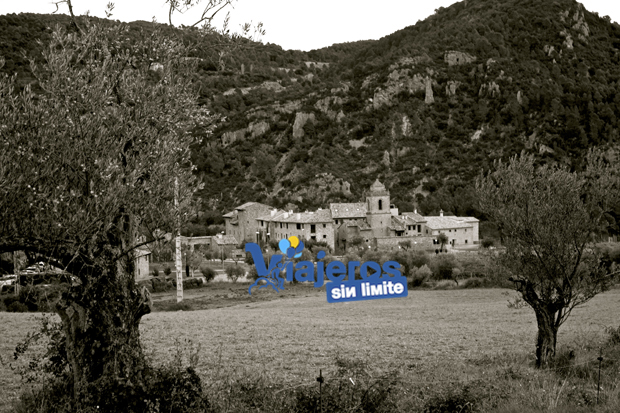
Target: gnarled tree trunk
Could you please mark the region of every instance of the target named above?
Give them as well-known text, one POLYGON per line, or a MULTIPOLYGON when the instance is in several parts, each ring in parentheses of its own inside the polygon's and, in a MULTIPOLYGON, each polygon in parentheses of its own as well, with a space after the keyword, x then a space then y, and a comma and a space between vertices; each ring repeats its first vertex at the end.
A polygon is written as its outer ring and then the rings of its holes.
POLYGON ((555 322, 555 312, 552 310, 541 305, 533 307, 536 315, 538 330, 536 344, 536 367, 541 368, 546 368, 555 355, 557 336, 557 329, 555 322))
POLYGON ((139 322, 142 316, 150 312, 151 304, 147 289, 138 290, 132 274, 121 270, 115 264, 107 268, 94 270, 99 272, 80 279, 87 280, 81 285, 72 287, 70 291, 64 294, 57 306, 66 340, 65 348, 71 374, 74 393, 74 408, 93 403, 100 404, 101 398, 106 397, 106 389, 134 388, 137 390, 143 386, 143 373, 146 366, 139 337, 139 322))

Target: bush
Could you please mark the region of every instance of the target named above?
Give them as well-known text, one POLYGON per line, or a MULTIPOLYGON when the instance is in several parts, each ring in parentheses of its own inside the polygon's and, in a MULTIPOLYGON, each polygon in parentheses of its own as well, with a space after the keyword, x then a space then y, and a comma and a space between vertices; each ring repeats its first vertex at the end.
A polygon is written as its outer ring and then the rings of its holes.
POLYGON ((159 271, 157 267, 153 268, 151 272, 152 272, 152 276, 154 277, 158 277, 159 275, 159 271))
POLYGON ((255 266, 252 265, 249 270, 248 273, 248 278, 255 281, 256 280, 260 277, 259 276, 255 267, 255 266))
POLYGON ((187 278, 183 280, 183 288, 186 289, 191 289, 200 288, 204 285, 202 279, 198 278, 187 278))
POLYGON ((481 246, 484 248, 489 248, 494 245, 494 240, 492 239, 483 239, 481 242, 481 246))
POLYGON ((167 277, 171 275, 171 268, 169 266, 165 266, 167 267, 163 270, 165 276, 167 277))
POLYGON ((164 292, 169 290, 173 288, 172 282, 159 279, 160 278, 154 278, 150 281, 152 281, 152 287, 154 292, 164 292))
POLYGON ((434 257, 433 258, 430 263, 430 267, 433 273, 433 278, 440 280, 453 279, 453 269, 458 267, 458 263, 456 258, 454 254, 442 254, 434 257))
POLYGON ((200 270, 202 274, 206 281, 206 282, 210 282, 211 281, 215 278, 216 274, 215 269, 214 271, 211 267, 203 266, 205 267, 201 267, 200 270))
POLYGON ((418 287, 422 285, 428 281, 432 275, 432 271, 430 269, 427 265, 424 265, 419 268, 412 270, 412 274, 411 279, 409 283, 409 287, 418 287))
POLYGON ((28 312, 30 308, 26 305, 18 301, 14 301, 16 302, 12 302, 8 307, 7 305, 7 311, 10 312, 28 312))
POLYGON ((245 274, 245 272, 242 267, 241 267, 237 265, 230 265, 225 268, 225 269, 228 279, 232 281, 233 282, 235 282, 241 277, 245 274))

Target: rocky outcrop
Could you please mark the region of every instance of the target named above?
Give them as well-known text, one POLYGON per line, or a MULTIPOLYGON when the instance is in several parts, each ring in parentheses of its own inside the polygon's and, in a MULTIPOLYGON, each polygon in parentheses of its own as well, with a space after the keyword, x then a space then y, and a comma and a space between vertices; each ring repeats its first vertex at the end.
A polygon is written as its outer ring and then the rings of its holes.
POLYGON ((289 114, 302 108, 302 104, 301 100, 296 100, 294 101, 289 101, 282 104, 277 103, 272 107, 274 107, 274 111, 280 113, 289 114))
POLYGON ((239 140, 243 140, 245 136, 246 130, 247 129, 241 129, 239 130, 230 132, 226 132, 222 135, 221 139, 222 143, 223 146, 227 146, 239 140))
POLYGON ((403 115, 402 121, 401 130, 403 136, 409 136, 411 133, 411 123, 407 115, 403 115))
POLYGON ((446 51, 444 54, 444 61, 450 66, 467 64, 475 61, 476 57, 463 52, 455 51, 446 51))
POLYGON ((416 74, 412 77, 408 76, 411 70, 406 69, 392 71, 388 77, 388 81, 384 89, 376 88, 372 103, 375 110, 385 105, 393 105, 392 98, 399 93, 403 91, 414 93, 418 91, 427 90, 427 79, 420 74, 416 74))
POLYGON ((427 77, 425 80, 426 85, 425 86, 425 103, 428 104, 434 103, 434 99, 431 79, 427 77))
POLYGON ((333 104, 341 105, 345 102, 341 97, 337 96, 329 96, 319 100, 315 104, 315 108, 322 112, 326 114, 330 120, 337 120, 339 113, 336 112, 330 109, 330 105, 335 105, 333 104))
POLYGON ((500 94, 500 88, 499 86, 496 82, 492 81, 487 84, 486 83, 481 85, 479 92, 479 97, 485 96, 494 97, 499 96, 500 94))
POLYGON ((459 81, 453 81, 451 80, 447 82, 446 89, 446 96, 454 96, 458 87, 462 83, 459 81))
POLYGON ((378 79, 378 74, 375 73, 365 78, 362 84, 361 89, 363 90, 367 88, 370 84, 378 79))
POLYGON ((265 121, 261 121, 261 122, 252 123, 248 126, 247 130, 248 134, 249 132, 253 138, 260 136, 267 132, 270 128, 270 127, 269 123, 265 121))
POLYGON ((297 112, 295 120, 293 127, 293 137, 297 139, 303 137, 304 133, 303 128, 308 121, 315 122, 315 116, 313 113, 309 113, 297 112))
POLYGON ((414 67, 414 66, 424 62, 430 62, 431 60, 429 56, 425 54, 421 55, 412 57, 405 57, 401 58, 396 62, 392 64, 389 68, 390 71, 403 67, 407 66, 414 67))
POLYGON ((280 83, 275 81, 264 81, 261 85, 250 87, 237 89, 235 88, 229 89, 222 94, 226 96, 234 94, 237 90, 241 91, 242 95, 245 95, 254 90, 258 88, 262 88, 273 91, 277 93, 285 90, 286 88, 280 85, 280 83))

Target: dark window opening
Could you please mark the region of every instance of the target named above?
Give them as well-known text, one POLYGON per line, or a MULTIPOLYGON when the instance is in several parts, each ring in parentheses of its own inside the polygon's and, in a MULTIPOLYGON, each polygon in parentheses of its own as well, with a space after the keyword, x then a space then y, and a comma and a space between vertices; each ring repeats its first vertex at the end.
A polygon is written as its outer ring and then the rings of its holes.
POLYGON ((378 209, 381 210, 382 210, 382 200, 379 200, 378 203, 378 209))

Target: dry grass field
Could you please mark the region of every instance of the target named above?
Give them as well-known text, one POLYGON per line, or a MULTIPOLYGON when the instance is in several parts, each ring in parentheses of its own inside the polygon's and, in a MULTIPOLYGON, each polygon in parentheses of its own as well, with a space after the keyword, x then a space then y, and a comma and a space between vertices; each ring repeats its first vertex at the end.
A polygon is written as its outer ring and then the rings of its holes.
MULTIPOLYGON (((336 360, 360 361, 368 380, 379 377, 398 378, 398 410, 409 411, 425 401, 420 389, 454 388, 484 381, 507 408, 528 399, 533 411, 543 407, 562 409, 563 403, 573 403, 565 377, 551 372, 539 372, 533 368, 536 327, 534 313, 528 308, 510 309, 502 289, 475 289, 442 291, 414 290, 405 298, 334 304, 327 304, 324 293, 317 292, 278 300, 250 302, 231 307, 197 311, 157 312, 144 317, 141 326, 142 337, 146 352, 156 363, 169 363, 179 351, 187 357, 200 346, 197 369, 215 405, 233 411, 235 389, 241 384, 259 380, 275 394, 285 395, 295 389, 315 386, 320 368, 328 383, 336 374, 336 360), (505 384, 495 389, 495 381, 505 384)), ((572 348, 577 356, 571 362, 582 367, 588 376, 596 370, 598 349, 606 344, 605 326, 619 327, 620 289, 615 289, 598 296, 581 308, 576 309, 558 334, 559 352, 572 348)), ((7 411, 21 389, 19 378, 8 366, 16 344, 36 328, 39 315, 0 313, 0 395, 0 411, 7 411)), ((605 400, 617 400, 620 373, 603 375, 605 400)), ((585 404, 594 393, 586 388, 585 404)))

